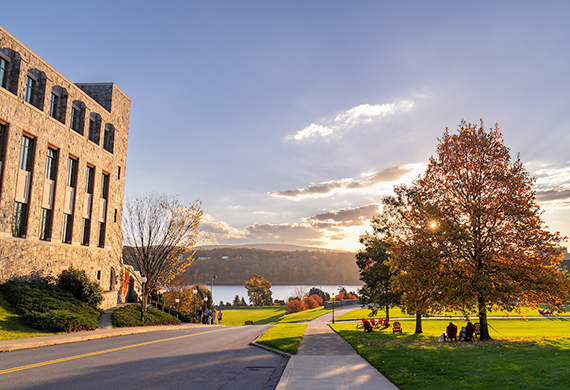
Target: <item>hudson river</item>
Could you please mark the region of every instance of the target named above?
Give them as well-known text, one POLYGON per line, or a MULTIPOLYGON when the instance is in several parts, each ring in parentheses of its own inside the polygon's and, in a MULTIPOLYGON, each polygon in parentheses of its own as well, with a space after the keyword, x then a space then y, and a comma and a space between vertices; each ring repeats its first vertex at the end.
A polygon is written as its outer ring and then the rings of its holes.
MULTIPOLYGON (((273 285, 271 288, 273 300, 277 299, 281 300, 285 300, 292 295, 294 290, 300 288, 307 292, 313 287, 316 287, 330 294, 337 294, 341 286, 337 285, 302 285, 298 286, 292 285, 273 285)), ((220 301, 232 303, 237 294, 241 300, 243 296, 247 304, 249 303, 247 291, 243 286, 230 285, 216 285, 214 280, 213 293, 213 300, 216 305, 218 305, 220 301)), ((349 292, 356 292, 363 285, 345 285, 346 290, 349 292)), ((210 285, 208 282, 207 286, 210 290, 210 285)))

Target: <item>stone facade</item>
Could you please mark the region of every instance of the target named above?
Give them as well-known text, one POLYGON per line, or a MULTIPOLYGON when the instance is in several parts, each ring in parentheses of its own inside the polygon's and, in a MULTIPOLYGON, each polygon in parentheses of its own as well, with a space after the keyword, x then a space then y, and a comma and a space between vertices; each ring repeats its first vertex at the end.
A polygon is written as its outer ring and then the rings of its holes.
POLYGON ((71 265, 82 269, 106 291, 104 308, 112 306, 126 294, 119 279, 123 273, 121 224, 130 109, 130 100, 114 83, 73 84, 0 26, 0 218, 0 282, 13 278, 39 278, 55 276, 71 265))

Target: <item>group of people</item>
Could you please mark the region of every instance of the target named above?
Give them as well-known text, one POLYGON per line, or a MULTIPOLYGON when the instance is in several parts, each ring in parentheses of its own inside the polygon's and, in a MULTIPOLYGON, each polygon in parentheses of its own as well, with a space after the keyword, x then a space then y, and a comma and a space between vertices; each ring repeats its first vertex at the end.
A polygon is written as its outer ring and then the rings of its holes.
POLYGON ((468 320, 467 326, 461 328, 461 330, 459 333, 459 340, 458 340, 457 335, 457 331, 458 327, 454 324, 450 322, 446 329, 446 333, 445 333, 440 337, 441 341, 456 341, 454 342, 461 341, 472 341, 474 333, 476 329, 474 325, 468 320))
POLYGON ((221 309, 218 311, 214 308, 211 310, 207 308, 204 310, 198 309, 196 313, 196 318, 199 323, 210 325, 216 325, 216 320, 218 325, 222 325, 223 313, 221 309))

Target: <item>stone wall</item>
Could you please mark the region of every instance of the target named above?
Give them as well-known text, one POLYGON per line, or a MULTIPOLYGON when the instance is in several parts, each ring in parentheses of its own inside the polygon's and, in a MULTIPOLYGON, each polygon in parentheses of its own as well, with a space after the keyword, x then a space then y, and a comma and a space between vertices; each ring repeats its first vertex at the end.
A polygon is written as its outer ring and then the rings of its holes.
POLYGON ((107 291, 112 290, 112 278, 117 279, 122 270, 122 233, 121 224, 130 109, 130 100, 114 83, 73 84, 0 26, 0 57, 9 62, 9 78, 0 91, 0 124, 4 130, 0 149, 0 283, 11 278, 32 278, 56 275, 71 265, 84 270, 107 291), (22 171, 19 166, 23 135, 33 140, 32 164, 25 192, 22 188, 22 171), (12 226, 17 199, 27 210, 24 234, 14 238, 12 226), (48 148, 57 152, 55 179, 49 187, 45 175, 48 148), (51 235, 47 240, 40 240, 42 208, 52 210, 51 235), (25 101, 26 80, 28 76, 37 78, 39 84, 32 104, 25 101), (100 120, 98 143, 89 139, 89 119, 92 113, 100 120), (114 146, 111 153, 103 147, 105 125, 114 130, 114 146), (63 230, 64 214, 71 215, 72 231, 70 243, 63 243, 63 230), (67 186, 69 158, 77 161, 75 188, 67 186), (80 126, 75 130, 70 128, 73 105, 81 109, 80 126), (94 168, 94 187, 89 195, 86 189, 86 167, 94 168), (109 175, 108 199, 101 198, 103 175, 109 175), (50 112, 52 92, 59 96, 56 113, 50 112), (105 226, 104 243, 100 248, 99 226, 105 226), (91 228, 84 238, 83 219, 89 220, 91 228), (26 193, 25 201, 21 200, 21 193, 26 193), (51 195, 46 188, 53 188, 51 195))

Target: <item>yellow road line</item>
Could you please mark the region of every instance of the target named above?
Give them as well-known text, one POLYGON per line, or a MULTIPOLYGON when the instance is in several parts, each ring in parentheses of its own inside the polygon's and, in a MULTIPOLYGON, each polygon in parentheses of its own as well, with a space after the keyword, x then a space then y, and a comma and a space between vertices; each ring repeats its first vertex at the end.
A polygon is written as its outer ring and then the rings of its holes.
POLYGON ((24 370, 39 367, 72 360, 104 354, 128 349, 152 344, 169 341, 190 337, 225 330, 223 329, 218 329, 205 332, 181 336, 141 343, 99 351, 73 356, 38 363, 2 370, 0 370, 0 375, 24 370))

